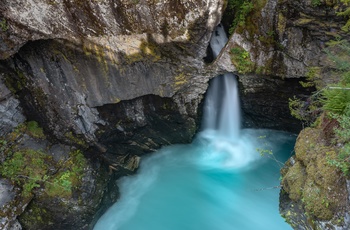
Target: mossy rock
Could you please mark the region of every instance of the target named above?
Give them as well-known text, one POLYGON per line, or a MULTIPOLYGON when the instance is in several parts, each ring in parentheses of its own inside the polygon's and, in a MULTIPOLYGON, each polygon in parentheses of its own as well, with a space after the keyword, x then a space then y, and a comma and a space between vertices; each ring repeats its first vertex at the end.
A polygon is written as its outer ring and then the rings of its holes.
POLYGON ((282 183, 283 188, 288 194, 290 199, 297 203, 301 202, 305 211, 310 218, 314 220, 327 221, 337 219, 338 214, 345 212, 346 208, 347 192, 345 179, 341 172, 334 166, 329 163, 330 160, 335 158, 338 150, 336 146, 328 145, 321 137, 322 129, 318 128, 305 128, 299 135, 295 147, 295 157, 291 160, 282 171, 283 178, 282 183), (295 160, 294 164, 290 163, 295 160))

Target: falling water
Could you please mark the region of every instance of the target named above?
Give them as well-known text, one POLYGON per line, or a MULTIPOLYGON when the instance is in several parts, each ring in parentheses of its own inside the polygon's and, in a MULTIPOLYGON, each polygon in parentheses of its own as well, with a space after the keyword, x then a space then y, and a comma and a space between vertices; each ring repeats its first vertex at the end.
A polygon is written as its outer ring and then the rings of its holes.
MULTIPOLYGON (((240 129, 239 102, 235 77, 231 74, 226 74, 213 79, 206 96, 203 125, 202 131, 198 134, 192 144, 186 145, 175 145, 163 148, 150 156, 143 157, 138 175, 123 178, 118 181, 121 197, 100 219, 93 230, 221 230, 280 230, 291 229, 280 216, 278 210, 278 197, 279 191, 271 188, 279 184, 279 172, 281 165, 289 156, 295 141, 295 135, 270 130, 240 129), (273 151, 274 156, 261 156, 255 149, 267 149, 273 151)), ((211 44, 215 56, 219 55, 220 49, 227 43, 227 38, 222 27, 220 25, 212 35, 211 44)))
MULTIPOLYGON (((209 130, 214 131, 223 138, 229 139, 233 142, 239 138, 240 124, 240 109, 237 85, 235 77, 232 73, 227 73, 218 77, 214 78, 208 91, 205 104, 203 128, 207 131, 209 130)), ((221 50, 226 44, 228 39, 222 26, 219 25, 213 35, 210 42, 214 57, 218 56, 221 50)))

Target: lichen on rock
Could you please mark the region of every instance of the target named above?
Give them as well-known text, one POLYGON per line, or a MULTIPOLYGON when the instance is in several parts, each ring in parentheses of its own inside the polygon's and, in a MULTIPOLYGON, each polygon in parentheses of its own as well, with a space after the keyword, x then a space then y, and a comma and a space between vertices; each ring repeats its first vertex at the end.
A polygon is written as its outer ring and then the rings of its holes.
POLYGON ((295 147, 295 156, 291 158, 282 170, 282 193, 285 192, 287 194, 281 197, 283 203, 286 205, 285 201, 290 199, 289 203, 298 208, 300 212, 305 212, 305 219, 299 218, 303 215, 301 213, 296 215, 288 214, 297 210, 292 207, 287 208, 282 205, 281 208, 282 215, 286 218, 287 221, 295 226, 301 226, 308 225, 310 229, 323 229, 321 226, 328 222, 340 229, 346 229, 349 223, 345 222, 348 211, 348 193, 346 185, 346 179, 340 171, 334 166, 329 163, 329 160, 333 159, 339 149, 335 146, 328 144, 322 135, 322 130, 319 126, 318 128, 305 128, 299 135, 295 147), (282 198, 287 196, 289 198, 282 198))

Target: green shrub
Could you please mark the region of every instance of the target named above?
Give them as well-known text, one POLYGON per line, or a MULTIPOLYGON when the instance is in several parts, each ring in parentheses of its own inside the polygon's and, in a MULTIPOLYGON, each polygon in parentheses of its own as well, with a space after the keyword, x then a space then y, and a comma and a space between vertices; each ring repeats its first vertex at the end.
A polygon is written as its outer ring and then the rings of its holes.
POLYGON ((323 91, 323 94, 325 98, 322 100, 324 105, 323 106, 324 110, 334 113, 339 114, 343 114, 344 111, 347 106, 350 102, 350 90, 344 90, 344 89, 340 87, 341 88, 334 88, 336 89, 329 88, 323 91))
POLYGON ((233 11, 234 19, 229 29, 229 33, 232 34, 238 25, 239 26, 244 26, 246 21, 246 19, 249 13, 253 10, 254 6, 251 0, 229 0, 228 3, 228 9, 231 11, 233 11))
POLYGON ((44 139, 45 137, 44 132, 43 134, 43 129, 40 127, 39 126, 37 122, 35 121, 31 121, 27 122, 27 130, 29 135, 35 138, 44 139))
POLYGON ((7 23, 6 19, 2 19, 0 22, 0 30, 4 32, 6 32, 9 28, 9 27, 7 23))
POLYGON ((4 177, 9 179, 13 181, 23 188, 23 196, 29 196, 33 188, 40 187, 40 184, 43 180, 43 176, 46 175, 48 168, 48 164, 45 163, 50 160, 50 157, 41 151, 36 151, 28 149, 15 152, 12 156, 5 160, 0 167, 0 174, 4 177))
POLYGON ((250 60, 250 56, 249 52, 238 46, 233 48, 230 51, 231 60, 237 69, 238 73, 244 74, 252 71, 254 66, 253 62, 250 60))
POLYGON ((345 10, 337 13, 338 16, 342 16, 348 18, 347 22, 346 23, 342 28, 343 31, 348 32, 350 27, 350 0, 340 0, 341 4, 342 2, 345 7, 345 10))
POLYGON ((321 0, 311 0, 311 5, 314 7, 321 5, 321 0))
POLYGON ((72 190, 81 183, 81 182, 87 162, 81 151, 79 150, 72 151, 68 159, 57 164, 53 161, 51 156, 39 150, 37 151, 28 149, 18 151, 7 157, 7 158, 0 167, 0 175, 11 180, 12 181, 22 188, 22 193, 25 198, 32 194, 33 189, 41 187, 48 195, 53 197, 57 196, 64 197, 68 197, 72 195, 72 190), (48 174, 48 169, 53 167, 59 170, 54 174, 48 174))

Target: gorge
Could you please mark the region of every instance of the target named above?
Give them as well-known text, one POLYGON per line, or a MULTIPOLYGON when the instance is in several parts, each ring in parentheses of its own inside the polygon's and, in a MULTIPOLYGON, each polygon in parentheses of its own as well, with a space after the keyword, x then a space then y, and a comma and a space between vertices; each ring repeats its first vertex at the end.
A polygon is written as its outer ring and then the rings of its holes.
MULTIPOLYGON (((226 230, 231 229, 291 229, 279 215, 278 206, 278 190, 271 190, 278 183, 279 171, 282 164, 291 154, 295 137, 291 134, 269 130, 240 129, 240 109, 237 84, 233 74, 228 73, 213 79, 206 95, 202 126, 202 131, 198 133, 192 144, 170 146, 162 149, 143 160, 137 176, 124 178, 118 183, 121 191, 121 198, 101 218, 95 226, 94 230, 123 229, 186 229, 190 230, 201 229, 205 230, 216 229, 226 230), (256 149, 268 149, 274 152, 273 157, 261 156, 256 149)), ((224 30, 220 24, 214 32, 210 43, 215 57, 227 42, 224 30)))
MULTIPOLYGON (((119 199, 122 192, 115 182, 118 178, 147 170, 145 164, 153 158, 144 156, 172 144, 185 144, 195 140, 191 148, 198 142, 200 128, 206 116, 204 97, 211 93, 207 91, 209 79, 227 73, 237 74, 243 128, 282 130, 297 133, 302 129, 301 123, 290 115, 288 101, 295 96, 306 100, 315 88, 304 88, 298 82, 308 75, 310 67, 320 66, 320 82, 327 83, 332 72, 324 49, 330 40, 339 39, 349 40, 349 35, 341 29, 348 19, 336 13, 347 8, 347 1, 314 1, 268 0, 236 1, 253 8, 234 29, 223 49, 214 61, 208 47, 212 32, 221 21, 229 24, 233 21, 225 16, 231 12, 240 12, 231 5, 234 1, 214 0, 162 1, 140 0, 71 1, 47 0, 5 0, 0 2, 0 172, 0 229, 91 229, 102 214, 119 199)), ((323 118, 320 126, 301 131, 296 144, 296 153, 287 163, 282 171, 281 214, 294 229, 348 229, 348 180, 337 169, 327 164, 326 153, 330 143, 323 134, 328 120, 323 118), (332 175, 339 183, 333 185, 326 175, 332 175), (324 202, 315 202, 317 195, 322 195, 324 202)), ((252 131, 243 129, 240 135, 251 137, 252 131)), ((226 123, 221 125, 229 130, 239 130, 226 123)), ((267 134, 266 142, 270 143, 269 135, 260 130, 258 136, 267 134)), ((276 141, 284 133, 271 134, 276 141)), ((234 181, 234 174, 228 172, 228 180, 234 181)), ((192 162, 180 161, 186 168, 192 162)))

